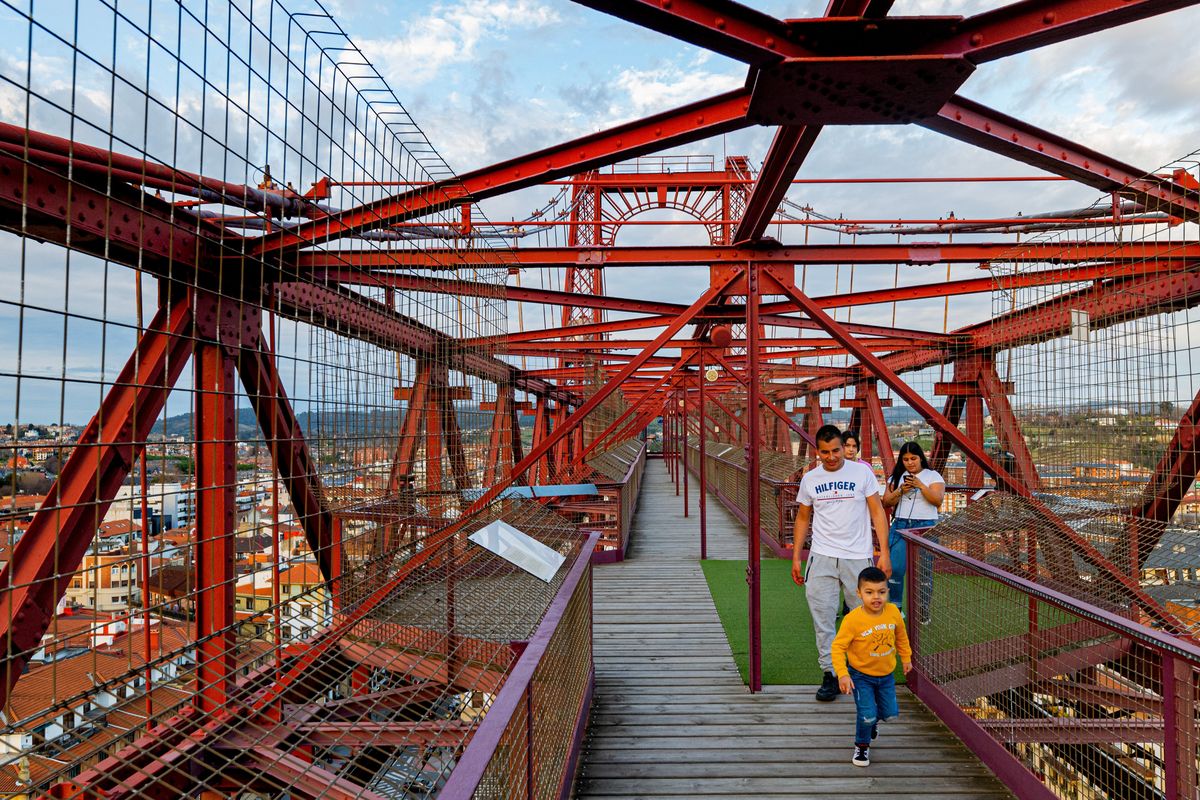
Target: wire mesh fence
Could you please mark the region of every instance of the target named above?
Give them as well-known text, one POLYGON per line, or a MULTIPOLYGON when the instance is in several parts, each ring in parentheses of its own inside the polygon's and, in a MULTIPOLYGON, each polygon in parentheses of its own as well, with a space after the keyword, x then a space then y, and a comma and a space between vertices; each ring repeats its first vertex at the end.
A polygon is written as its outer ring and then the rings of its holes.
POLYGON ((1012 788, 1030 779, 1063 798, 1196 797, 1196 691, 1200 652, 1189 640, 1175 638, 1140 624, 1133 608, 1109 610, 1055 590, 1039 578, 1033 560, 1026 561, 1024 576, 957 553, 953 534, 936 527, 923 534, 905 532, 909 548, 908 615, 917 678, 912 682, 916 691, 974 751, 989 759, 988 748, 1001 748, 1005 755, 990 762, 1012 788))
POLYGON ((0 323, 11 344, 0 357, 0 486, 5 715, 0 732, 0 791, 13 796, 102 791, 128 797, 175 793, 433 794, 444 782, 517 658, 512 643, 531 636, 579 554, 581 539, 563 518, 519 498, 497 501, 466 520, 482 488, 508 478, 522 451, 518 409, 527 393, 549 390, 497 358, 506 329, 505 282, 514 263, 508 242, 455 190, 454 175, 357 47, 317 2, 122 4, 78 0, 63 14, 46 5, 1 4, 3 109, 0 113, 0 323), (467 541, 467 533, 500 518, 567 557, 567 565, 546 585, 467 541), (403 285, 386 269, 416 252, 428 258, 403 285), (471 293, 450 294, 425 288, 435 274, 471 284, 471 293), (398 192, 417 206, 388 207, 398 192))

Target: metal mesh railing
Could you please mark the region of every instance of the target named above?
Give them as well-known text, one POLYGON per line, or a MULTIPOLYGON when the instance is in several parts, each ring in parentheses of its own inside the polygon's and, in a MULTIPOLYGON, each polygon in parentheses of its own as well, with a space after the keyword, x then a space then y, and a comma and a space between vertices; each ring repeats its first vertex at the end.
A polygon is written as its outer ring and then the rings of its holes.
POLYGON ((646 443, 636 440, 628 440, 587 461, 587 466, 596 474, 592 479, 601 494, 600 504, 586 506, 586 515, 579 523, 586 528, 597 528, 602 532, 596 549, 602 559, 622 557, 628 545, 634 516, 639 499, 646 458, 646 443))
POLYGON ((584 558, 573 566, 541 626, 520 649, 520 655, 510 677, 493 701, 489 713, 440 797, 455 800, 478 798, 482 800, 523 797, 560 798, 574 779, 575 759, 587 715, 593 676, 592 655, 591 571, 584 558))
MULTIPOLYGON (((760 490, 760 530, 766 544, 782 557, 789 555, 792 542, 796 485, 788 479, 796 470, 796 459, 783 454, 764 450, 760 452, 761 465, 760 490)), ((747 469, 744 463, 744 446, 709 441, 706 445, 706 477, 709 490, 736 516, 743 521, 747 521, 747 469)), ((694 474, 698 474, 699 447, 694 437, 689 439, 686 451, 687 467, 694 474)))
POLYGON ((1024 577, 961 554, 955 532, 940 526, 924 532, 902 532, 909 543, 907 610, 916 671, 911 687, 1012 788, 1040 786, 1063 798, 1195 798, 1197 790, 1197 678, 1200 674, 1200 648, 1138 623, 1139 611, 1128 606, 1104 608, 1045 586, 1033 565, 1024 577))

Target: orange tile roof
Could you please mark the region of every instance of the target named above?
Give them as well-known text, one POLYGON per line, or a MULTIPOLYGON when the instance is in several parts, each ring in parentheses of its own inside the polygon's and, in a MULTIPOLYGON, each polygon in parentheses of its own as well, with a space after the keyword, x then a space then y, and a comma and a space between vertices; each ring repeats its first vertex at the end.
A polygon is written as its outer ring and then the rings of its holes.
POLYGON ((101 537, 109 537, 128 534, 136 531, 140 533, 142 529, 141 526, 128 519, 120 519, 102 523, 98 527, 98 535, 101 537))
POLYGON ((309 586, 322 583, 324 579, 320 571, 319 565, 314 562, 303 562, 280 572, 280 585, 300 585, 309 586))

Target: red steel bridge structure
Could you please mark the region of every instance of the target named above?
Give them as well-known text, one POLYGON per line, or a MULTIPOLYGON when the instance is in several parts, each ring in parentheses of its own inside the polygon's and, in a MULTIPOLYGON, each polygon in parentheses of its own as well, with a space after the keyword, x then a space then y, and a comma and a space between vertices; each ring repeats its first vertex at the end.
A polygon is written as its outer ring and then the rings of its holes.
POLYGON ((359 51, 323 11, 230 8, 213 17, 184 3, 168 19, 130 17, 102 3, 77 7, 74 27, 17 8, 3 10, 29 65, 4 77, 25 99, 24 118, 0 121, 0 224, 15 264, 2 290, 19 354, 4 370, 3 391, 15 394, 0 586, 4 791, 27 796, 565 796, 570 793, 591 694, 591 572, 623 557, 647 453, 643 431, 661 422, 662 458, 683 497, 699 492, 698 552, 706 556, 706 501, 714 496, 746 522, 749 611, 748 691, 761 690, 760 553, 790 551, 790 500, 818 426, 844 413, 883 472, 895 466, 893 403, 909 407, 929 434, 933 467, 963 472, 950 489, 964 499, 934 537, 907 535, 912 587, 929 574, 1006 610, 981 622, 982 638, 948 643, 922 628, 912 689, 1019 796, 1071 796, 1047 778, 1046 761, 1082 777, 1097 796, 1196 798, 1200 667, 1189 498, 1200 464, 1200 399, 1182 338, 1200 298, 1200 185, 1194 161, 1157 170, 1128 164, 959 95, 965 80, 992 62, 1194 5, 1160 0, 1024 0, 971 16, 896 17, 888 0, 832 0, 822 17, 783 20, 726 0, 579 0, 582 5, 746 64, 745 87, 463 174, 451 174, 359 51), (1002 218, 868 219, 822 216, 787 199, 825 127, 917 126, 1018 162, 1025 175, 960 179, 981 192, 1006 180, 1075 182, 1102 197, 1092 208, 1002 218), (498 520, 522 529, 567 558, 547 585, 472 545, 466 535, 498 520), (89 115, 82 91, 63 101, 32 65, 49 44, 77 62, 74 86, 99 77, 112 102, 140 98, 136 125, 89 115), (605 277, 628 267, 664 283, 685 267, 707 267, 709 283, 688 303, 610 294, 605 277), (986 274, 845 290, 815 276, 839 270, 984 266, 986 274), (702 228, 707 245, 618 245, 617 233, 664 209, 702 228), (775 130, 762 161, 667 154, 755 125, 775 130), (914 304, 975 296, 993 303, 988 319, 957 327, 905 322, 914 304), (93 13, 147 45, 133 66, 97 56, 77 24, 93 13), (23 395, 50 398, 65 430, 70 396, 99 397, 89 423, 49 445, 23 395), (531 219, 490 222, 478 204, 530 189, 558 197, 531 219), (230 109, 222 136, 189 119, 182 86, 191 80, 230 109), (22 466, 39 448, 59 454, 51 484, 20 512, 22 466), (94 378, 75 359, 97 338, 129 351, 94 378), (61 306, 34 295, 49 262, 62 266, 61 306), (1113 440, 1139 444, 1145 475, 1110 458, 1113 440), (62 358, 34 346, 44 317, 55 321, 62 358), (548 307, 552 324, 518 330, 515 309, 548 307), (220 70, 188 53, 193 32, 223 55, 220 70), (127 598, 109 609, 78 600, 99 597, 101 578, 127 598), (131 511, 122 541, 108 527, 123 502, 131 511), (165 57, 177 87, 163 95, 157 70, 165 57), (1124 413, 1088 404, 1097 385, 1124 413), (154 137, 169 119, 177 160, 154 137), (1029 392, 1060 406, 1035 415, 1029 392))

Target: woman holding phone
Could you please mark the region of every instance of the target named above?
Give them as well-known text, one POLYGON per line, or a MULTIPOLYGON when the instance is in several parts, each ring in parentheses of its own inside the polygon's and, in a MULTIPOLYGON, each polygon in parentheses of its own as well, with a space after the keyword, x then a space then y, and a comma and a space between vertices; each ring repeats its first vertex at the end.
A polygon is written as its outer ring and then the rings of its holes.
MULTIPOLYGON (((889 580, 889 601, 902 608, 907 556, 906 542, 896 531, 902 529, 931 527, 937 523, 939 510, 945 491, 945 481, 938 472, 930 468, 926 455, 917 442, 909 441, 901 446, 897 463, 885 486, 882 499, 884 506, 896 509, 889 533, 889 547, 892 564, 892 574, 889 580)), ((932 592, 932 557, 928 562, 922 557, 921 596, 922 621, 927 621, 932 592)))

